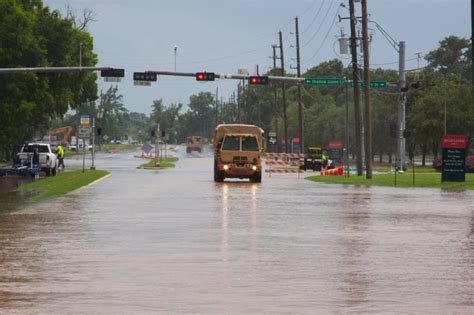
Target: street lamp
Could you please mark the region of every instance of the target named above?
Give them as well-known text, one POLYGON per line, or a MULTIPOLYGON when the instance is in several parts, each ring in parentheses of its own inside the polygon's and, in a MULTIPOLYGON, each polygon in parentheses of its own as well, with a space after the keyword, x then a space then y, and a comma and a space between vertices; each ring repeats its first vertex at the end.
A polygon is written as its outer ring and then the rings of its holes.
POLYGON ((176 44, 174 47, 174 70, 176 73, 176 62, 177 52, 177 48, 178 48, 176 44))

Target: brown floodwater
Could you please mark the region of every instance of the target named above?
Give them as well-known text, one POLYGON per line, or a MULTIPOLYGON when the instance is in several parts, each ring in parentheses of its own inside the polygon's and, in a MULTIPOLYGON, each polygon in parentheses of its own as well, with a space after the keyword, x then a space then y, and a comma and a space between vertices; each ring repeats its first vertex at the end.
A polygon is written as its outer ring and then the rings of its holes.
MULTIPOLYGON (((16 211, 0 212, 0 313, 335 313, 359 312, 364 313, 472 313, 474 309, 474 194, 471 190, 454 192, 435 189, 400 189, 338 186, 313 183, 291 174, 265 175, 261 184, 236 181, 217 184, 212 181, 212 158, 208 155, 182 155, 175 170, 147 171, 134 169, 141 162, 129 153, 99 155, 96 166, 113 171, 111 177, 62 197, 31 206, 19 205, 16 211)), ((66 161, 68 167, 77 167, 83 162, 78 159, 66 161)))

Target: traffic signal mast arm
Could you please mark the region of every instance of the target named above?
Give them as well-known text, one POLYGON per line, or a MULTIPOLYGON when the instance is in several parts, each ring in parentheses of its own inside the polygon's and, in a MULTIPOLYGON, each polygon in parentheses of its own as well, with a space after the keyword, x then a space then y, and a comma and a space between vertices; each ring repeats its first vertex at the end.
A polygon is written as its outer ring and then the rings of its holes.
POLYGON ((79 72, 94 71, 111 70, 115 69, 111 67, 36 67, 34 68, 0 68, 0 74, 24 73, 49 73, 70 72, 79 72))
MULTIPOLYGON (((151 73, 159 75, 172 76, 192 77, 195 78, 196 76, 196 72, 184 72, 162 71, 146 71, 147 73, 151 73)), ((298 83, 304 83, 304 78, 291 77, 273 76, 268 76, 269 81, 281 82, 298 83)), ((244 80, 248 80, 254 76, 249 75, 231 74, 219 74, 215 73, 215 78, 225 79, 244 80)))

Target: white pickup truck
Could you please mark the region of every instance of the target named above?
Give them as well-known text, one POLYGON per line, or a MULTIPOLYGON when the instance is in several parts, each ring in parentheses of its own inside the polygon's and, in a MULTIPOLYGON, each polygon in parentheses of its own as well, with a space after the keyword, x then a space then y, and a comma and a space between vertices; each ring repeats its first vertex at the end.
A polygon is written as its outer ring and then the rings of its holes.
POLYGON ((57 156, 52 150, 49 144, 39 143, 29 143, 22 146, 21 151, 17 155, 17 161, 22 165, 33 166, 35 149, 39 150, 38 151, 38 158, 39 156, 38 166, 40 170, 45 172, 47 176, 56 175, 58 163, 57 156))

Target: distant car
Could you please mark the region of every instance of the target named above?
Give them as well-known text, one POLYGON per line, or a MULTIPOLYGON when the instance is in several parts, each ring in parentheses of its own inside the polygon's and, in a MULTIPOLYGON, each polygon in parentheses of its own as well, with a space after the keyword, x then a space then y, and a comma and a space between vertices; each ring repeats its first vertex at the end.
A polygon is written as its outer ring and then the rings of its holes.
POLYGON ((120 140, 113 140, 112 139, 111 144, 122 144, 122 141, 120 140))

